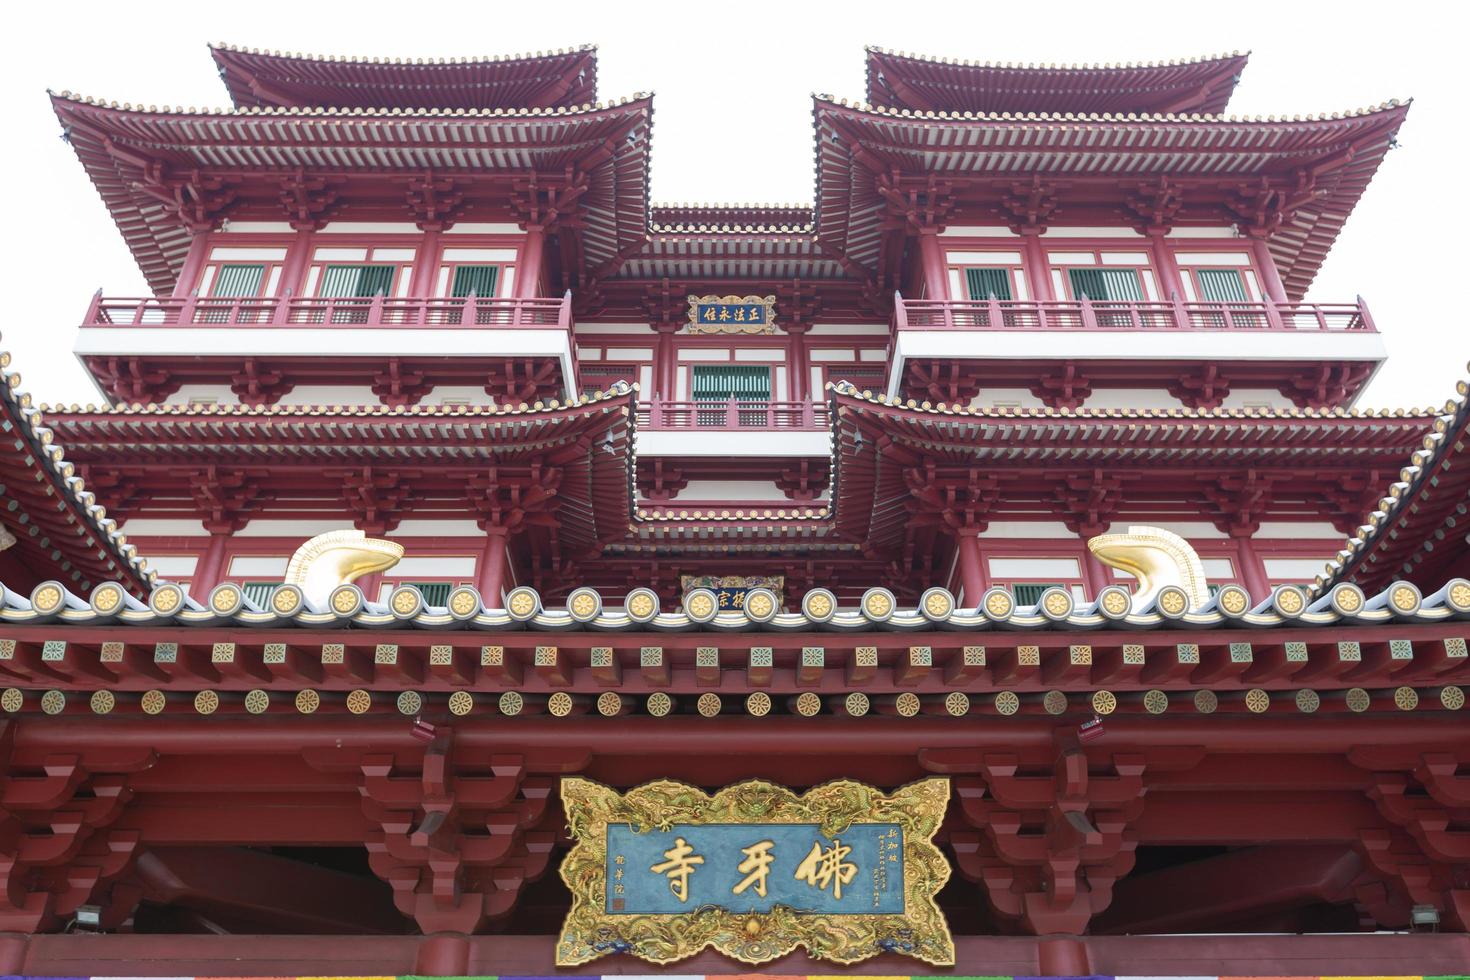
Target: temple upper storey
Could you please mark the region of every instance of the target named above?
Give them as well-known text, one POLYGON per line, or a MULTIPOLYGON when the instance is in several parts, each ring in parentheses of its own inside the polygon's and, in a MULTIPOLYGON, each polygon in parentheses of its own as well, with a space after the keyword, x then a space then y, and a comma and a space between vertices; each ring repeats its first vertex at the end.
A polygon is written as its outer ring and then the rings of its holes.
POLYGON ((478 109, 568 108, 596 102, 597 51, 594 45, 547 53, 456 59, 425 59, 334 57, 265 51, 213 44, 210 50, 236 108, 324 108, 328 107, 478 109))
POLYGON ((1237 53, 1156 63, 1107 65, 1027 65, 940 59, 870 47, 867 51, 867 101, 890 108, 923 111, 1006 113, 1064 112, 1069 113, 1163 114, 1215 115, 1224 111, 1250 55, 1237 53))

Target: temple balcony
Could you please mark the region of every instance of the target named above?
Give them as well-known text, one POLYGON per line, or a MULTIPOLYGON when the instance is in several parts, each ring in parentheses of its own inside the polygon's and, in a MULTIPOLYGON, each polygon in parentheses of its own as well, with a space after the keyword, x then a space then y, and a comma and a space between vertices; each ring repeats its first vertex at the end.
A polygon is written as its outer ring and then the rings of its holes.
POLYGON ((896 295, 892 320, 893 352, 888 394, 937 401, 967 401, 983 389, 1028 388, 1053 407, 1077 407, 1094 388, 1164 388, 1190 407, 1218 407, 1231 389, 1276 390, 1303 408, 1349 405, 1387 357, 1384 345, 1363 300, 1341 304, 1252 302, 1118 301, 915 300, 896 295))
POLYGON ((638 451, 640 456, 715 457, 738 456, 788 457, 795 456, 828 456, 830 444, 829 407, 822 402, 754 400, 734 398, 719 400, 671 401, 655 397, 638 405, 638 451))
POLYGON ((110 298, 97 294, 87 309, 74 351, 108 395, 119 401, 163 401, 176 392, 225 386, 245 404, 270 404, 297 387, 370 387, 373 398, 391 404, 413 404, 436 387, 480 387, 498 403, 567 397, 575 379, 570 293, 560 298, 475 297, 408 297, 110 298))

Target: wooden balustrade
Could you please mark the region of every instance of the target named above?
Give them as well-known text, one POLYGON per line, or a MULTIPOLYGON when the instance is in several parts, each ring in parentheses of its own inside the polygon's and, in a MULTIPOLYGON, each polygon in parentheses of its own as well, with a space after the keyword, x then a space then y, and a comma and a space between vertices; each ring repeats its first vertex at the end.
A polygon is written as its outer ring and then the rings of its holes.
POLYGON ((826 430, 829 426, 827 404, 819 402, 730 399, 722 400, 670 401, 654 398, 638 406, 638 426, 650 430, 722 429, 771 430, 826 430))
POLYGON ((110 298, 95 294, 82 325, 86 327, 265 327, 295 328, 328 327, 399 328, 543 328, 567 331, 572 327, 570 293, 559 298, 465 297, 430 297, 408 298, 378 296, 333 298, 303 297, 256 297, 110 298))
POLYGON ((1362 297, 1348 304, 1241 302, 1138 301, 916 300, 895 296, 893 327, 897 330, 1265 330, 1377 332, 1362 297))

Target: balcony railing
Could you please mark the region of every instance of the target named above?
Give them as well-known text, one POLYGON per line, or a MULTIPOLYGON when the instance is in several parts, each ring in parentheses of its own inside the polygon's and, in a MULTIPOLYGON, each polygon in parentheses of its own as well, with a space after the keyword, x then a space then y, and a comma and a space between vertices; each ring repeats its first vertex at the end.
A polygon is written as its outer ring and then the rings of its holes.
POLYGON ((731 429, 751 430, 808 431, 828 429, 828 409, 825 403, 794 401, 755 401, 739 399, 687 401, 667 401, 655 398, 638 405, 638 425, 647 430, 731 429))
POLYGON ((459 297, 400 298, 379 296, 362 298, 263 297, 253 298, 198 297, 172 298, 104 298, 99 291, 92 300, 82 327, 267 327, 304 328, 328 326, 375 328, 540 328, 569 330, 571 326, 571 293, 559 298, 459 297))
POLYGON ((1246 302, 1052 301, 982 300, 912 300, 897 296, 894 308, 894 327, 898 330, 1236 330, 1345 331, 1377 333, 1371 317, 1361 298, 1350 304, 1246 302))

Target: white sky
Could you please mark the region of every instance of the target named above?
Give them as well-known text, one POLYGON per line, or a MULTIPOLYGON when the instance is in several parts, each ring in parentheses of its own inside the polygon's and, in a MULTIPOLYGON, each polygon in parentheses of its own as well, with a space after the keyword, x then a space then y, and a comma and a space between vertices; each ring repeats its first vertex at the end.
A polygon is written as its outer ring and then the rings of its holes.
POLYGON ((12 7, 0 67, 7 139, 4 267, 11 285, 0 330, 28 389, 43 403, 100 400, 69 351, 91 292, 144 296, 143 280, 48 108, 46 87, 125 102, 224 107, 229 102, 205 46, 210 41, 314 53, 417 57, 492 55, 597 43, 600 97, 656 92, 651 180, 655 202, 810 202, 814 189, 810 92, 862 99, 864 44, 956 58, 1072 63, 1165 60, 1235 50, 1253 52, 1230 109, 1237 114, 1288 115, 1362 107, 1393 98, 1415 98, 1407 124, 1313 285, 1309 298, 1331 303, 1364 296, 1390 349, 1390 360, 1359 404, 1366 407, 1443 404, 1470 358, 1470 301, 1438 302, 1464 289, 1470 268, 1464 253, 1470 221, 1467 138, 1466 6, 1456 3, 1233 3, 919 2, 640 4, 600 2, 341 4, 290 2, 88 3, 12 7))

